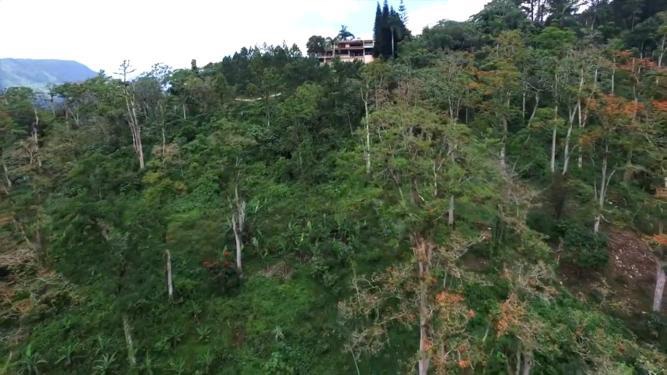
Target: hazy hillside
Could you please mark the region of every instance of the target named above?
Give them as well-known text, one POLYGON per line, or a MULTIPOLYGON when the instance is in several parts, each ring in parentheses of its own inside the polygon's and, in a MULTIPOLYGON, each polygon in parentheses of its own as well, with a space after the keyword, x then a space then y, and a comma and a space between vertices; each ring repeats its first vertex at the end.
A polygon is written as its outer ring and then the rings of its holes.
POLYGON ((34 89, 44 89, 51 84, 61 84, 67 82, 76 82, 85 80, 93 77, 97 74, 86 66, 75 61, 59 60, 43 60, 21 59, 8 59, 0 59, 0 89, 9 87, 22 86, 30 87, 34 89))

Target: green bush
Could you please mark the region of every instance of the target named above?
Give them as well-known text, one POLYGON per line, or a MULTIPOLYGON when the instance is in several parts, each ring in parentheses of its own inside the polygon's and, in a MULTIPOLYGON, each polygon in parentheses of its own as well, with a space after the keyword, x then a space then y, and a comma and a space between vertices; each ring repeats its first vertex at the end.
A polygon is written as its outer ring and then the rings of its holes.
POLYGON ((577 223, 563 222, 558 225, 558 230, 562 235, 565 254, 564 259, 579 267, 587 269, 598 269, 607 264, 608 259, 607 244, 607 237, 601 233, 596 234, 577 223))

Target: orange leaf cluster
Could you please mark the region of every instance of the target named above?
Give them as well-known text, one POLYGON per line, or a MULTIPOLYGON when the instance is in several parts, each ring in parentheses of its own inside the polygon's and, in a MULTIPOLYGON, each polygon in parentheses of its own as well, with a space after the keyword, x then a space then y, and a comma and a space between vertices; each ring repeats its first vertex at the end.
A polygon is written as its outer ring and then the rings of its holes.
POLYGON ((596 130, 593 130, 583 134, 580 139, 580 142, 582 146, 589 146, 597 141, 602 135, 601 131, 598 129, 594 129, 596 130))
POLYGON ((432 341, 427 338, 423 338, 422 341, 422 348, 424 352, 428 352, 433 346, 433 345, 432 341))
POLYGON ((519 324, 524 314, 524 310, 520 303, 516 294, 512 293, 504 303, 500 307, 500 315, 496 324, 497 337, 499 337, 505 334, 511 329, 519 324))
MULTIPOLYGON (((616 118, 621 116, 630 117, 636 113, 644 109, 644 105, 639 102, 625 100, 623 98, 611 95, 607 95, 602 98, 604 104, 600 109, 601 114, 611 119, 616 118)), ((589 108, 596 109, 603 103, 598 103, 594 101, 589 101, 589 108)))
POLYGON ((627 58, 632 56, 632 52, 627 50, 622 50, 624 51, 617 51, 613 54, 617 57, 622 58, 627 58))
POLYGON ((596 110, 598 107, 598 101, 594 98, 587 98, 585 102, 586 107, 591 110, 596 110))
POLYGON ((470 361, 465 359, 462 359, 457 362, 458 367, 462 369, 468 368, 471 366, 471 362, 470 361))
POLYGON ((662 112, 667 112, 667 100, 654 100, 653 99, 652 104, 655 110, 662 112))
POLYGON ((640 102, 630 101, 624 105, 624 109, 623 111, 626 116, 631 116, 635 113, 641 112, 645 108, 644 104, 640 102))
POLYGON ((436 295, 436 302, 441 305, 452 305, 461 303, 464 299, 462 295, 454 293, 449 293, 445 291, 443 291, 437 294, 436 295))
POLYGON ((653 240, 659 244, 663 246, 667 246, 667 234, 657 234, 653 236, 653 240))

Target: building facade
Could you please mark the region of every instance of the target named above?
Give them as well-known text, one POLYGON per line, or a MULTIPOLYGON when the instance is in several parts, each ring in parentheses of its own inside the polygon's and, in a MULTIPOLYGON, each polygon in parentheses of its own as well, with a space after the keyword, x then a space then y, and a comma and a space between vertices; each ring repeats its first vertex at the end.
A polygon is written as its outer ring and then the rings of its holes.
POLYGON ((345 40, 339 41, 334 45, 326 49, 325 52, 317 55, 320 62, 324 64, 328 64, 337 58, 344 62, 360 61, 364 63, 369 63, 373 61, 374 40, 370 39, 356 39, 352 40, 345 40))

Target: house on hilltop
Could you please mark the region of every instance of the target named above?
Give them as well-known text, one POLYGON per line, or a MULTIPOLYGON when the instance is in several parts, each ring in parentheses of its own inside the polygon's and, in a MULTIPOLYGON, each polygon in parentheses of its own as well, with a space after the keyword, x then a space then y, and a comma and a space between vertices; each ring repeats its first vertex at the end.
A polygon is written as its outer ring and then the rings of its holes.
POLYGON ((353 39, 351 40, 341 40, 326 48, 324 52, 317 54, 317 57, 321 63, 326 64, 332 62, 335 58, 339 58, 341 61, 345 62, 360 61, 364 63, 371 63, 374 59, 373 55, 374 47, 374 40, 370 39, 353 39))

